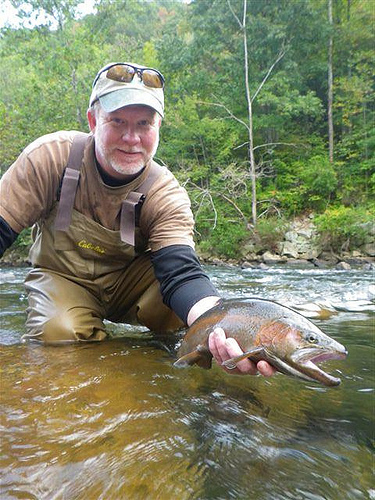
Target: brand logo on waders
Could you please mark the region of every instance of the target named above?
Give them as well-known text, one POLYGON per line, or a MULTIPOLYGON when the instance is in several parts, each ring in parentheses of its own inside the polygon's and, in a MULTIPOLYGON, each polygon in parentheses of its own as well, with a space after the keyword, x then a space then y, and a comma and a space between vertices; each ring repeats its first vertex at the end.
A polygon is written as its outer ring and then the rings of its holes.
POLYGON ((86 241, 87 240, 82 240, 78 242, 78 246, 85 249, 92 250, 96 252, 102 254, 106 254, 105 249, 97 245, 95 245, 86 241))

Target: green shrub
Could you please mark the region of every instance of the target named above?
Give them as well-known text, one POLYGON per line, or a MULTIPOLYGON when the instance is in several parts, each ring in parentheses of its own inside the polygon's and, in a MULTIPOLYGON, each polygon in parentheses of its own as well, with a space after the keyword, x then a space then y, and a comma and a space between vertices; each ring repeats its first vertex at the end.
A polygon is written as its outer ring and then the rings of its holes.
POLYGON ((287 226, 285 220, 279 217, 273 217, 263 218, 259 219, 255 230, 255 234, 256 242, 262 249, 267 250, 274 252, 278 251, 279 248, 279 244, 284 238, 287 226))
POLYGON ((309 200, 312 205, 317 202, 323 202, 325 205, 334 192, 337 186, 337 177, 333 166, 329 161, 328 157, 318 155, 309 159, 305 167, 301 172, 301 178, 306 189, 306 194, 308 194, 310 199, 309 200))
POLYGON ((375 214, 374 210, 363 208, 365 207, 348 207, 340 206, 327 209, 324 213, 315 217, 315 222, 323 247, 327 249, 331 249, 335 251, 350 250, 360 246, 365 243, 365 239, 368 231, 365 224, 373 223, 375 214))
POLYGON ((31 228, 27 228, 20 233, 17 239, 13 244, 13 248, 27 248, 31 246, 32 242, 31 232, 31 228))
POLYGON ((249 235, 244 223, 236 222, 229 220, 221 219, 217 224, 217 225, 209 234, 208 238, 199 242, 199 249, 204 252, 208 252, 220 257, 231 258, 239 258, 241 247, 244 241, 249 235))
POLYGON ((338 184, 337 177, 334 167, 329 161, 327 156, 320 155, 316 155, 307 160, 301 161, 296 161, 284 166, 276 181, 276 197, 283 211, 287 215, 296 215, 306 210, 323 211, 335 196, 338 184))

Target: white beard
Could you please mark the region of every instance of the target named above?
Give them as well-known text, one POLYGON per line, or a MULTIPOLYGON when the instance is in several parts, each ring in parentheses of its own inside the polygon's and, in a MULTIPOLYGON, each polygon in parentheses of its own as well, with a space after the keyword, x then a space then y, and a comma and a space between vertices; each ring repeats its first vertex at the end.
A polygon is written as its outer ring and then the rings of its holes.
POLYGON ((111 168, 120 175, 127 176, 135 175, 139 173, 149 161, 153 158, 156 153, 158 146, 159 140, 159 136, 156 141, 153 149, 150 156, 148 158, 143 148, 141 149, 137 148, 136 151, 142 153, 142 158, 131 161, 128 163, 125 161, 120 161, 115 157, 115 153, 110 149, 104 147, 100 139, 95 136, 96 148, 97 152, 100 157, 105 159, 107 166, 111 168))

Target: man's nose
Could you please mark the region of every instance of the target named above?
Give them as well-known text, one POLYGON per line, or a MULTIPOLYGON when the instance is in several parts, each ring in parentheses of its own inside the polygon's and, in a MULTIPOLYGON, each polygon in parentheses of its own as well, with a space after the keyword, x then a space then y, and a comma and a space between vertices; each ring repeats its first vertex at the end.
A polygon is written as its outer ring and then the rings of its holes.
POLYGON ((135 129, 128 127, 122 134, 122 140, 130 144, 137 144, 140 140, 139 135, 135 129))

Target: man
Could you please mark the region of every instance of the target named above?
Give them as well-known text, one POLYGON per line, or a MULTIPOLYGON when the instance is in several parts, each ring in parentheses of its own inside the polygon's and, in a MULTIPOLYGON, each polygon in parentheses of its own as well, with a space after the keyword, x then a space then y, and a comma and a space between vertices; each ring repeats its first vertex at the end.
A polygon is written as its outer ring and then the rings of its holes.
MULTIPOLYGON (((169 170, 156 164, 152 159, 158 147, 160 126, 164 113, 164 78, 158 70, 127 63, 110 63, 100 70, 94 81, 87 115, 91 134, 62 131, 41 137, 28 146, 6 173, 1 181, 0 234, 1 255, 15 240, 20 231, 35 224, 33 232, 34 242, 29 255, 33 266, 25 281, 29 305, 24 338, 51 344, 103 340, 107 336, 103 320, 142 324, 154 331, 169 331, 190 324, 219 300, 218 293, 202 269, 194 251, 193 234, 193 219, 187 194, 169 170)), ((224 332, 219 329, 210 335, 210 348, 218 363, 242 352, 234 339, 226 339, 224 332)), ((256 373, 257 369, 251 361, 243 360, 235 372, 256 373)), ((266 362, 259 362, 258 369, 266 376, 274 371, 266 362)))

